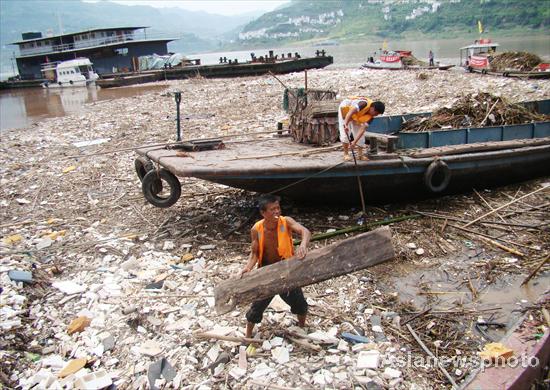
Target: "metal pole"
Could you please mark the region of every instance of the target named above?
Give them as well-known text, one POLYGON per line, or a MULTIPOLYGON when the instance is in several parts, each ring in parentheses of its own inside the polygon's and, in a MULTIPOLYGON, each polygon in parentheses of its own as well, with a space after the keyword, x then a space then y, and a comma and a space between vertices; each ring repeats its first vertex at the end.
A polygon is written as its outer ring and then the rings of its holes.
POLYGON ((180 142, 181 140, 181 133, 180 114, 180 113, 181 93, 182 92, 175 92, 175 98, 177 113, 176 117, 177 125, 177 137, 176 141, 180 142))
POLYGON ((362 185, 358 169, 358 167, 354 150, 351 146, 351 140, 349 134, 350 133, 346 133, 349 144, 349 147, 353 157, 354 162, 354 166, 359 189, 361 204, 362 206, 363 218, 366 218, 366 209, 364 196, 363 192, 362 185))

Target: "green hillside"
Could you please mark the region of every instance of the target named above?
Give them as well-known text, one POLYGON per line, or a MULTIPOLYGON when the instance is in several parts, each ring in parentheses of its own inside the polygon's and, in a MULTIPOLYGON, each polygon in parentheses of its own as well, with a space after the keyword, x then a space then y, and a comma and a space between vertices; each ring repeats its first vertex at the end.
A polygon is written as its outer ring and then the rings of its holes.
POLYGON ((545 33, 550 31, 550 0, 452 0, 430 1, 422 0, 396 1, 351 0, 329 1, 316 1, 294 0, 285 8, 268 13, 249 23, 244 27, 239 37, 240 44, 286 42, 319 39, 339 39, 367 36, 402 38, 413 35, 422 35, 436 37, 450 37, 457 33, 467 34, 477 32, 477 23, 480 19, 485 30, 490 32, 501 31, 513 33, 536 31, 545 33))

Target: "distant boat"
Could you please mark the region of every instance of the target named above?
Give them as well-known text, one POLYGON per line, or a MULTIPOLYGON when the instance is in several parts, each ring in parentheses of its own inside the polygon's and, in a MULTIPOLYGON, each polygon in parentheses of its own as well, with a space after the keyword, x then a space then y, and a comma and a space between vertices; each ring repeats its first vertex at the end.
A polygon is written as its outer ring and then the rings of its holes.
POLYGON ((115 75, 98 80, 96 84, 102 88, 119 87, 163 80, 184 79, 195 77, 199 75, 206 78, 224 78, 262 75, 267 73, 282 74, 296 72, 300 72, 307 69, 318 69, 323 68, 333 63, 333 57, 327 55, 323 49, 317 52, 315 57, 307 57, 293 56, 289 55, 282 58, 277 58, 271 55, 266 58, 262 57, 258 58, 254 57, 252 61, 246 62, 230 61, 212 65, 193 65, 177 66, 160 70, 145 71, 141 73, 132 73, 123 76, 115 75))
POLYGON ((550 65, 546 63, 540 63, 536 70, 529 71, 525 71, 508 69, 503 71, 496 71, 491 69, 491 62, 495 56, 496 50, 500 45, 488 38, 476 40, 473 44, 460 48, 460 63, 468 72, 472 72, 509 77, 542 78, 550 78, 550 65))
POLYGON ((377 57, 369 57, 367 62, 363 64, 361 68, 394 70, 428 70, 433 69, 446 70, 451 68, 455 65, 449 65, 439 64, 432 66, 426 65, 421 61, 418 60, 413 56, 411 51, 403 50, 389 51, 385 50, 377 57))
POLYGON ((91 61, 87 58, 75 58, 77 59, 65 61, 51 62, 43 64, 41 70, 47 80, 41 85, 45 88, 85 87, 94 83, 100 77, 94 72, 91 61))

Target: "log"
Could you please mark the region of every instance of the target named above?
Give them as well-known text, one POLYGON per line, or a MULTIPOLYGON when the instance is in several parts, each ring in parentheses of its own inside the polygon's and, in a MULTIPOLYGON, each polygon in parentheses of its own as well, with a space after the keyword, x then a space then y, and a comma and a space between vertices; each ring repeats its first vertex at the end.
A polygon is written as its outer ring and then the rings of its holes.
POLYGON ((391 241, 391 232, 389 227, 383 227, 309 252, 302 261, 292 258, 275 264, 257 269, 245 274, 240 278, 234 278, 222 282, 214 289, 215 303, 215 308, 218 314, 224 314, 231 311, 238 305, 242 305, 300 287, 305 286, 370 267, 396 257, 391 241))

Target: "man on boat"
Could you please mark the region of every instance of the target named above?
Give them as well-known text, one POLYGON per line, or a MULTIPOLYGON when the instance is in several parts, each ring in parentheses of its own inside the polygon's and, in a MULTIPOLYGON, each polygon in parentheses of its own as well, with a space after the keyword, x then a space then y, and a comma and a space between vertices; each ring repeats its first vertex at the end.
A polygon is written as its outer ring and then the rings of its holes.
POLYGON ((434 54, 431 49, 429 52, 429 66, 434 66, 434 54))
MULTIPOLYGON (((260 198, 258 206, 263 219, 255 223, 251 230, 251 251, 249 259, 246 265, 242 270, 240 275, 249 272, 258 264, 258 268, 276 263, 283 260, 287 260, 294 257, 299 260, 303 259, 307 252, 307 247, 311 237, 310 231, 290 217, 281 217, 280 198, 274 195, 266 195, 260 198), (292 234, 294 232, 301 235, 301 243, 294 254, 292 234)), ((291 312, 298 316, 298 325, 304 328, 307 314, 308 305, 300 287, 296 289, 278 294, 291 308, 291 312)), ((251 338, 255 324, 260 323, 263 317, 263 313, 274 297, 269 297, 254 302, 246 314, 247 321, 246 332, 246 337, 251 338)))
POLYGON ((344 160, 348 161, 352 160, 349 154, 350 144, 350 128, 353 135, 353 140, 351 143, 352 152, 357 145, 358 149, 357 151, 359 160, 368 160, 364 153, 365 139, 365 132, 371 122, 375 117, 384 113, 385 109, 384 103, 377 101, 373 102, 371 99, 364 97, 350 97, 340 102, 338 113, 340 140, 343 144, 344 154, 344 160))

